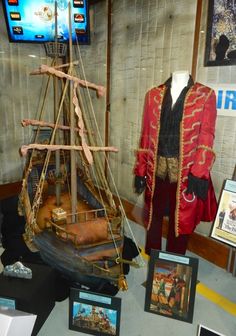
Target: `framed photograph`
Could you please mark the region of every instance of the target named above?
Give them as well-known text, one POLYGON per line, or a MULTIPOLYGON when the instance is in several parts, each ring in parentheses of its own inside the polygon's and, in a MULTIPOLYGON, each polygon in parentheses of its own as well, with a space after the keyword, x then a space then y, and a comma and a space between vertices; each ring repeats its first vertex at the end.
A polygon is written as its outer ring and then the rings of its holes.
POLYGON ((205 59, 204 66, 211 66, 232 65, 236 64, 236 5, 234 0, 209 0, 208 11, 207 27, 206 42, 205 55, 205 59))
POLYGON ((120 332, 120 322, 121 302, 121 298, 112 297, 79 289, 71 288, 70 294, 69 305, 69 329, 81 332, 86 334, 106 336, 118 336, 120 332))
POLYGON ((236 248, 236 181, 227 179, 224 184, 222 192, 221 192, 219 204, 215 220, 212 227, 211 233, 211 237, 223 242, 236 248))
POLYGON ((218 332, 206 327, 207 326, 199 325, 197 336, 226 336, 218 332))
POLYGON ((145 307, 145 311, 186 322, 192 323, 193 317, 198 267, 198 259, 156 250, 151 250, 151 253, 146 288, 145 307))

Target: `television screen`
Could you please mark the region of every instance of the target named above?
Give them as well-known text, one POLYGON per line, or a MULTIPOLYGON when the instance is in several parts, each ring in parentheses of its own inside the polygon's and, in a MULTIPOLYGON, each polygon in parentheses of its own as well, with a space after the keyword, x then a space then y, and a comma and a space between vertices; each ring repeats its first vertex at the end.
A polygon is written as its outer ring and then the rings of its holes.
MULTIPOLYGON (((5 16, 6 20, 9 38, 10 42, 51 42, 55 41, 55 0, 3 0, 5 16)), ((72 43, 88 44, 90 43, 89 34, 88 0, 71 0, 71 14, 72 36, 72 43)), ((68 0, 57 0, 57 37, 58 42, 65 42, 69 40, 69 25, 68 4, 68 0)))

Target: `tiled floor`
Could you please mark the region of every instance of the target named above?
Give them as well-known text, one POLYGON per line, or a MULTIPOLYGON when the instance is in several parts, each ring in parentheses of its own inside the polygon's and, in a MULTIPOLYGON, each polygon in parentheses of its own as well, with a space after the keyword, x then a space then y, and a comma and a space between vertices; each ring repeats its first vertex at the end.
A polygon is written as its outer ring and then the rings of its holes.
MULTIPOLYGON (((144 258, 145 262, 145 266, 139 269, 132 268, 127 277, 129 288, 127 292, 120 292, 116 295, 122 299, 120 336, 197 336, 198 324, 202 324, 227 336, 236 336, 236 278, 222 269, 200 258, 199 260, 198 280, 204 289, 203 293, 198 284, 195 300, 193 323, 184 322, 150 313, 144 311, 145 292, 145 288, 142 284, 146 281, 147 271, 147 259, 144 258)), ((38 334, 40 336, 47 336, 84 335, 84 333, 73 331, 68 329, 68 312, 69 304, 68 299, 61 302, 57 302, 53 310, 38 334)), ((132 225, 138 245, 143 247, 144 241, 145 233, 143 228, 137 225, 132 225)), ((188 252, 186 255, 198 257, 188 252)))

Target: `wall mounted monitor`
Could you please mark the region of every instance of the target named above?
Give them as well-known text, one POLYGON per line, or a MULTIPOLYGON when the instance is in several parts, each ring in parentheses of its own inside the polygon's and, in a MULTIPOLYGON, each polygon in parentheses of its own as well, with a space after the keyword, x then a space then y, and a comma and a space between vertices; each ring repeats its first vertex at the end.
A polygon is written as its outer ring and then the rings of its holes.
MULTIPOLYGON (((3 5, 5 16, 9 39, 10 42, 35 42, 42 43, 55 41, 55 0, 3 0, 3 5)), ((71 8, 72 41, 72 43, 86 44, 90 44, 89 30, 88 0, 70 0, 71 8)), ((67 42, 69 39, 69 25, 68 4, 68 0, 57 0, 57 32, 58 42, 67 42)))

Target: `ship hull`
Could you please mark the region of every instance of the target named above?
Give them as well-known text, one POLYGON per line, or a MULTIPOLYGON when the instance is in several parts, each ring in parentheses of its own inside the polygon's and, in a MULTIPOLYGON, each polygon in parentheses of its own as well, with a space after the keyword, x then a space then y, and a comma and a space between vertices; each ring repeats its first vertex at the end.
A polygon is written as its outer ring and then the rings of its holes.
MULTIPOLYGON (((88 286, 106 282, 107 281, 117 284, 118 282, 121 271, 121 265, 116 263, 115 258, 109 257, 108 259, 106 255, 111 255, 111 251, 114 250, 114 254, 115 256, 114 241, 108 241, 98 245, 80 248, 75 247, 72 242, 63 240, 55 235, 52 231, 44 230, 44 231, 34 236, 34 243, 39 250, 41 257, 45 263, 49 264, 50 266, 66 276, 71 281, 80 283, 88 286), (104 256, 104 257, 94 261, 90 259, 96 259, 96 255, 101 255, 101 252, 104 256)), ((120 238, 116 242, 117 248, 121 249, 123 242, 120 238)))

